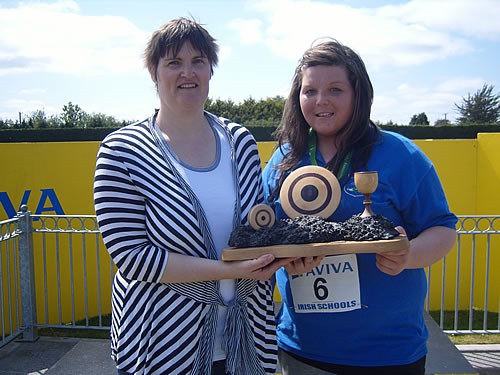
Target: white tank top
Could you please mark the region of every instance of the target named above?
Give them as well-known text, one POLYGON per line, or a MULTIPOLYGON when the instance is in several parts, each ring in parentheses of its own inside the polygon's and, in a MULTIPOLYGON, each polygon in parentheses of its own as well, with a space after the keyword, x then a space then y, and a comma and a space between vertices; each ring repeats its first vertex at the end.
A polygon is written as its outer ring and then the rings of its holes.
MULTIPOLYGON (((233 220, 236 198, 236 193, 233 180, 229 141, 224 131, 219 125, 211 123, 216 140, 216 156, 214 162, 211 166, 204 168, 193 167, 182 162, 172 153, 177 162, 176 166, 188 183, 198 198, 205 213, 219 259, 224 248, 228 247, 228 240, 233 227, 233 220)), ((221 360, 227 357, 222 347, 222 337, 228 308, 219 305, 219 310, 213 360, 221 360)), ((231 302, 235 295, 235 279, 220 280, 220 291, 226 302, 231 302)))

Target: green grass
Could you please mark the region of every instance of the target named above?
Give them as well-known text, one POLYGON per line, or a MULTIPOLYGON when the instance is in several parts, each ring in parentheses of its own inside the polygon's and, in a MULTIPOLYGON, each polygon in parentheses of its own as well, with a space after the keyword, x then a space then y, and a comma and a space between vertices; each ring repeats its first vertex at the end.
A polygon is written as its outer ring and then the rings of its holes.
MULTIPOLYGON (((109 330, 94 329, 90 329, 62 328, 39 328, 37 333, 41 336, 62 337, 89 338, 102 339, 109 339, 110 335, 109 330)), ((111 315, 104 315, 101 320, 102 321, 101 326, 110 326, 111 322, 111 315)), ((89 318, 88 326, 93 327, 99 327, 99 321, 98 317, 89 318)), ((86 325, 86 320, 75 322, 75 325, 80 326, 86 325)))
MULTIPOLYGON (((500 334, 481 334, 448 334, 448 336, 453 343, 457 345, 472 344, 500 344, 500 334)), ((474 309, 472 312, 472 330, 484 330, 483 323, 484 311, 474 309)), ((470 316, 469 311, 459 311, 457 317, 457 330, 469 330, 469 320, 470 316)), ((443 330, 454 330, 455 319, 453 311, 445 311, 443 315, 443 330)), ((499 314, 494 312, 488 312, 486 328, 488 330, 498 330, 499 318, 499 314)), ((431 311, 430 314, 439 325, 440 317, 440 311, 431 311)))
MULTIPOLYGON (((38 328, 38 334, 42 336, 65 337, 109 339, 110 335, 108 330, 61 328, 38 328)), ((449 334, 448 336, 453 343, 457 345, 464 344, 500 344, 500 334, 449 334)), ((482 330, 483 311, 479 310, 473 310, 472 315, 472 326, 473 330, 482 330)), ((469 323, 469 311, 459 311, 458 316, 458 330, 468 329, 469 323)), ((450 330, 454 329, 454 312, 450 311, 445 311, 443 321, 444 330, 450 330)), ((488 312, 487 329, 495 330, 498 329, 498 313, 488 312)), ((100 324, 97 316, 89 319, 88 325, 92 327, 96 327, 100 324)), ((110 315, 102 316, 102 326, 110 326, 110 315)), ((430 314, 438 324, 440 315, 439 311, 431 311, 430 314)), ((85 321, 78 321, 75 325, 85 325, 85 321)))
POLYGON ((456 345, 465 345, 476 344, 474 345, 483 344, 500 344, 500 334, 472 334, 456 335, 450 334, 448 336, 451 342, 456 345))

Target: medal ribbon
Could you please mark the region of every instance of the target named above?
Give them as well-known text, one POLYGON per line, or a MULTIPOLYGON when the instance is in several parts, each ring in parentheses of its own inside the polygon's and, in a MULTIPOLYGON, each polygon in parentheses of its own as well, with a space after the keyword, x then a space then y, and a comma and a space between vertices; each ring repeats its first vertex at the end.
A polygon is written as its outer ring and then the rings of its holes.
MULTIPOLYGON (((317 136, 315 131, 311 128, 309 132, 309 152, 310 160, 312 165, 318 165, 316 156, 317 148, 317 136)), ((352 150, 346 156, 341 165, 338 174, 337 179, 340 180, 347 174, 352 158, 352 150)))

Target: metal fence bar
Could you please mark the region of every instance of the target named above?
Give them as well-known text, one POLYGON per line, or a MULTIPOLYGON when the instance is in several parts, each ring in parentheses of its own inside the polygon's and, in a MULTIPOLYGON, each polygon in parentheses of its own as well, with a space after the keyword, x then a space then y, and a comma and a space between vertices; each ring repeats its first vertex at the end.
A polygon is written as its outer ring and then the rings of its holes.
POLYGON ((427 267, 429 291, 425 307, 426 311, 432 312, 432 305, 429 297, 436 294, 434 288, 439 287, 439 312, 434 311, 434 316, 444 333, 461 334, 479 334, 500 333, 500 293, 498 279, 498 273, 491 273, 492 268, 497 269, 500 265, 500 215, 460 215, 457 227, 457 241, 456 250, 443 258, 441 266, 442 277, 440 286, 431 282, 431 272, 440 269, 435 266, 427 267), (455 278, 448 283, 447 273, 454 267, 455 278), (452 265, 447 259, 451 259, 456 256, 456 262, 452 265), (454 289, 453 297, 448 293, 454 289), (454 298, 451 304, 449 298, 454 298), (498 319, 491 319, 496 315, 498 319), (447 305, 453 307, 447 309, 447 305), (461 301, 467 299, 467 302, 461 301))
POLYGON ((475 275, 476 253, 476 236, 474 233, 472 236, 472 260, 470 269, 471 273, 470 278, 470 290, 469 311, 469 315, 468 330, 472 332, 473 326, 473 309, 474 305, 475 283, 475 275))
MULTIPOLYGON (((12 281, 11 268, 10 266, 12 257, 10 255, 11 251, 10 242, 6 242, 5 260, 6 268, 5 266, 6 272, 6 287, 3 286, 3 279, 2 281, 2 285, 0 289, 2 291, 1 295, 2 301, 4 297, 3 292, 6 289, 6 297, 8 301, 12 301, 12 293, 11 291, 12 287, 12 283, 18 284, 13 280, 12 281)), ((7 309, 7 320, 5 314, 5 310, 2 305, 2 322, 8 320, 9 327, 13 327, 12 309, 10 308, 7 309)), ((0 256, 0 269, 3 269, 3 263, 0 256)), ((2 332, 5 332, 5 323, 2 326, 2 332)))
POLYGON ((24 204, 19 213, 19 229, 20 233, 19 240, 19 254, 20 276, 21 290, 22 312, 23 332, 22 341, 34 341, 38 339, 38 335, 36 327, 37 318, 36 303, 36 295, 34 275, 34 264, 32 234, 33 230, 31 214, 24 204))
POLYGON ((62 325, 62 308, 61 285, 61 277, 60 254, 60 240, 59 233, 57 230, 55 233, 55 239, 56 243, 55 247, 56 265, 56 270, 57 282, 56 286, 57 290, 57 296, 58 316, 58 321, 59 325, 62 325))
MULTIPOLYGON (((459 303, 460 295, 459 291, 460 283, 460 277, 461 261, 460 263, 461 255, 461 236, 459 235, 457 239, 457 255, 456 268, 455 270, 456 274, 454 287, 455 289, 455 299, 453 319, 453 329, 458 332, 458 321, 459 303)), ((443 329, 442 325, 444 321, 443 316, 445 314, 441 314, 441 328, 443 329)))
MULTIPOLYGON (((99 237, 100 236, 96 235, 96 264, 97 284, 101 286, 101 272, 99 272, 100 268, 99 246, 99 237)), ((99 325, 102 325, 102 313, 103 315, 102 306, 102 294, 100 289, 98 289, 97 297, 98 309, 98 319, 99 325)), ((109 284, 112 285, 112 279, 109 284)), ((112 275, 113 273, 111 270, 110 274, 112 275)))
POLYGON ((23 330, 21 326, 21 302, 19 298, 20 287, 19 282, 19 266, 18 241, 20 234, 18 223, 18 218, 14 218, 0 222, 0 348, 20 336, 23 330))
MULTIPOLYGON (((71 297, 71 311, 72 323, 74 326, 76 321, 75 314, 76 309, 75 302, 75 289, 74 291, 75 285, 74 277, 73 254, 73 246, 72 237, 73 239, 72 233, 69 233, 69 261, 70 259, 69 266, 70 283, 71 297)), ((85 263, 83 263, 82 266, 85 267, 85 263)))
MULTIPOLYGON (((52 312, 47 309, 49 296, 55 292, 49 287, 50 282, 44 281, 44 287, 46 319, 44 324, 37 324, 42 328, 69 328, 99 330, 109 330, 111 326, 103 321, 104 314, 102 292, 103 287, 101 271, 102 253, 103 249, 100 243, 100 235, 95 215, 33 215, 36 224, 33 230, 34 235, 40 235, 44 238, 43 243, 45 250, 43 255, 45 260, 51 255, 55 262, 56 284, 55 291, 57 298, 57 319, 49 318, 52 312), (49 254, 47 236, 53 236, 54 245, 49 254), (96 261, 92 279, 89 273, 89 263, 96 261), (96 240, 91 242, 87 241, 89 236, 94 236, 96 240), (63 312, 64 307, 69 308, 69 314, 63 312), (89 259, 90 253, 94 254, 93 259, 89 259), (81 255, 77 255, 76 251, 81 251, 81 255), (95 250, 88 244, 92 243, 95 250), (63 272, 68 273, 63 278, 63 272), (93 303, 94 309, 89 308, 93 303), (90 285, 97 285, 90 289, 90 285), (81 262, 76 261, 81 258, 81 262), (95 319, 95 323, 90 321, 95 319)), ((111 291, 114 272, 114 267, 110 257, 107 257, 109 264, 109 283, 107 289, 111 291)), ((52 265, 44 263, 44 275, 47 275, 47 268, 52 265)))
MULTIPOLYGON (((84 294, 84 298, 85 320, 87 326, 89 323, 89 317, 88 319, 89 311, 89 307, 88 300, 89 296, 88 291, 87 266, 87 261, 86 252, 87 250, 86 245, 85 236, 86 235, 82 234, 82 246, 83 250, 82 252, 83 272, 84 294)), ((96 271, 97 277, 99 277, 99 273, 97 269, 96 271)))
POLYGON ((499 312, 497 322, 497 329, 500 333, 500 298, 499 298, 497 311, 499 312))
POLYGON ((440 313, 440 321, 444 321, 445 302, 446 294, 446 268, 447 260, 445 256, 442 262, 442 267, 441 288, 441 292, 440 313))
POLYGON ((43 263, 42 261, 43 267, 43 288, 44 302, 45 320, 45 324, 48 325, 48 316, 49 318, 48 305, 49 307, 47 288, 48 290, 48 286, 47 263, 47 256, 46 237, 46 233, 42 233, 42 251, 43 263))
POLYGON ((485 297, 483 309, 483 325, 482 329, 485 331, 489 328, 487 327, 488 313, 489 291, 490 271, 490 257, 491 253, 490 242, 490 234, 487 234, 486 237, 487 242, 486 247, 485 272, 486 270, 484 287, 485 291, 485 297))
MULTIPOLYGON (((0 313, 2 333, 0 347, 22 334, 24 340, 36 340, 38 328, 56 328, 110 330, 110 324, 103 319, 110 313, 109 305, 115 267, 102 244, 95 215, 33 215, 24 207, 16 218, 0 222, 0 313), (45 316, 36 319, 36 299, 45 306, 41 310, 45 316), (35 286, 35 271, 40 276, 35 286), (38 261, 34 265, 34 255, 38 261)), ((500 300, 498 286, 492 284, 498 274, 490 272, 493 268, 497 269, 500 255, 500 216, 459 216, 456 250, 445 257, 440 265, 435 265, 426 269, 429 292, 425 307, 426 311, 434 312, 439 325, 446 333, 464 334, 485 333, 500 333, 500 300), (429 297, 433 292, 438 299, 436 305, 432 304, 429 297), (489 309, 498 304, 497 313, 489 309), (493 314, 499 317, 491 324, 493 314), (481 321, 479 326, 477 321, 479 316, 481 321)))
MULTIPOLYGON (((5 317, 6 315, 4 303, 3 304, 4 298, 4 289, 5 291, 4 282, 3 272, 2 270, 4 269, 2 251, 3 245, 4 244, 0 243, 0 326, 2 337, 2 342, 6 340, 6 335, 7 337, 5 322, 6 318, 5 317)), ((10 302, 11 300, 10 298, 6 299, 10 302)), ((7 249, 6 252, 8 251, 7 249)))

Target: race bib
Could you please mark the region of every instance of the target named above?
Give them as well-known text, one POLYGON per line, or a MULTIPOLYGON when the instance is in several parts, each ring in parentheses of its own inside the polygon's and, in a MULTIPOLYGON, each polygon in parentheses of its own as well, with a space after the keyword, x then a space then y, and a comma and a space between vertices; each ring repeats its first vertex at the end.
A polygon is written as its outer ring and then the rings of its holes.
POLYGON ((293 299, 296 313, 341 312, 349 311, 361 308, 358 265, 355 254, 326 256, 320 264, 311 271, 300 275, 289 276, 293 299))

